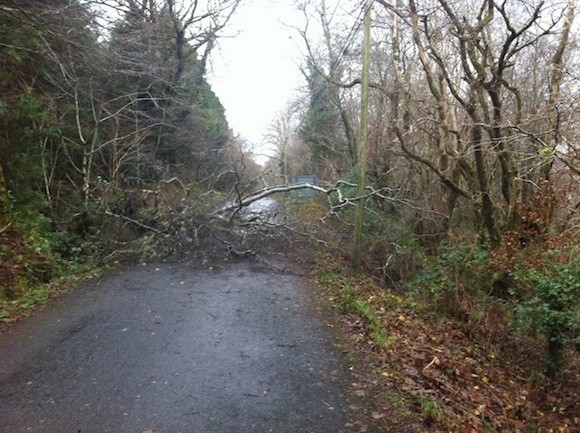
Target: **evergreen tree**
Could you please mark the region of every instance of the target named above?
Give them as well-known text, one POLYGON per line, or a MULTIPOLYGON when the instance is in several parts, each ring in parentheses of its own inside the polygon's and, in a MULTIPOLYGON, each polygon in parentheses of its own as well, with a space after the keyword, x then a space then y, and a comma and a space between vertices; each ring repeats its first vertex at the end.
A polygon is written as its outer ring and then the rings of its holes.
POLYGON ((322 74, 319 66, 313 63, 313 59, 309 59, 306 74, 309 93, 309 101, 307 110, 300 133, 301 138, 310 150, 311 160, 308 168, 312 172, 324 177, 325 167, 329 164, 337 163, 340 168, 348 159, 344 153, 346 147, 341 120, 340 110, 337 105, 338 96, 336 87, 322 74))
MULTIPOLYGON (((149 9, 146 13, 130 11, 116 27, 108 44, 113 70, 122 72, 111 75, 110 97, 114 98, 119 105, 127 106, 132 118, 137 119, 144 133, 140 143, 139 162, 125 167, 125 179, 131 178, 140 181, 152 181, 164 175, 190 176, 202 168, 204 173, 215 172, 216 156, 230 138, 223 107, 205 80, 203 68, 193 47, 181 40, 174 22, 177 18, 171 15, 170 7, 158 9, 149 9)), ((134 122, 126 126, 134 129, 134 122)))

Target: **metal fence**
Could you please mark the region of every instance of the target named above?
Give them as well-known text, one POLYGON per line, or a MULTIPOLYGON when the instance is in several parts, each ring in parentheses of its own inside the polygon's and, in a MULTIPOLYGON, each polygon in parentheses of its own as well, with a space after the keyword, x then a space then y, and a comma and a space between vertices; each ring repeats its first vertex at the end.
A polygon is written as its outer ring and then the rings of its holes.
MULTIPOLYGON (((291 182, 292 185, 307 183, 313 185, 317 185, 317 177, 314 175, 300 175, 292 177, 291 182)), ((317 196, 318 192, 314 190, 310 189, 303 189, 293 192, 297 197, 301 197, 308 198, 317 196)))

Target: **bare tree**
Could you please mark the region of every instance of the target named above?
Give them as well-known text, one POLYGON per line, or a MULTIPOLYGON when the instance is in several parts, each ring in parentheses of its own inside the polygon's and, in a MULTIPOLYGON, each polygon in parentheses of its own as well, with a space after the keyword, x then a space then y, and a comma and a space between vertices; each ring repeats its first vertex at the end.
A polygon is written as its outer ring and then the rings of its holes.
MULTIPOLYGON (((438 0, 435 7, 410 0, 407 8, 393 6, 386 2, 380 2, 388 12, 410 27, 415 48, 435 111, 436 121, 431 133, 436 145, 430 150, 420 143, 430 142, 417 130, 429 131, 414 119, 414 125, 396 120, 395 130, 402 149, 408 157, 430 169, 450 191, 449 204, 455 203, 457 197, 462 197, 475 204, 478 216, 492 244, 499 243, 501 227, 515 227, 519 222, 523 185, 521 153, 525 140, 520 130, 524 128, 527 113, 523 113, 523 96, 526 83, 518 80, 514 70, 522 67, 526 52, 545 40, 550 42, 559 25, 563 29, 559 45, 552 60, 552 66, 544 63, 543 70, 560 70, 564 47, 568 44, 566 35, 573 16, 573 2, 569 2, 558 14, 558 5, 547 6, 542 2, 536 2, 528 8, 518 4, 499 3, 489 0, 465 4, 465 8, 445 0, 438 0), (550 13, 551 20, 547 22, 540 21, 541 13, 550 13), (501 199, 496 194, 496 184, 501 192, 501 199), (476 15, 468 13, 474 9, 479 11, 476 15), (496 176, 496 162, 500 172, 496 176)), ((403 80, 399 51, 395 45, 392 52, 398 65, 396 76, 399 89, 408 89, 407 98, 415 98, 410 78, 403 80)), ((551 82, 558 88, 558 74, 552 73, 551 82)), ((549 99, 558 99, 558 93, 551 89, 549 99)), ((553 101, 544 101, 547 107, 555 106, 553 101)), ((552 109, 547 116, 554 117, 552 109)), ((405 116, 414 115, 406 110, 405 116)))
POLYGON ((297 165, 297 161, 292 161, 292 156, 295 155, 297 143, 297 125, 295 119, 295 109, 290 105, 284 110, 279 112, 274 118, 269 128, 269 131, 265 138, 266 143, 274 147, 276 153, 274 158, 277 162, 279 176, 282 183, 287 184, 292 175, 298 174, 293 167, 297 165))

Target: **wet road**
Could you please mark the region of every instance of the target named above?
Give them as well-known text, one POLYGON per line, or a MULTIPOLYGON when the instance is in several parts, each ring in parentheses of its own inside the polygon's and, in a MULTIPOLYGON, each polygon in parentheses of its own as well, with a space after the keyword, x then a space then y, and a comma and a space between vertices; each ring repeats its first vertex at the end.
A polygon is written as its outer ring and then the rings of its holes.
POLYGON ((343 394, 342 383, 348 375, 348 368, 334 349, 329 329, 312 308, 308 290, 300 277, 245 262, 230 265, 220 270, 199 270, 184 264, 156 264, 116 270, 86 284, 0 335, 0 432, 68 433, 113 433, 302 432, 346 432, 348 398, 343 394))

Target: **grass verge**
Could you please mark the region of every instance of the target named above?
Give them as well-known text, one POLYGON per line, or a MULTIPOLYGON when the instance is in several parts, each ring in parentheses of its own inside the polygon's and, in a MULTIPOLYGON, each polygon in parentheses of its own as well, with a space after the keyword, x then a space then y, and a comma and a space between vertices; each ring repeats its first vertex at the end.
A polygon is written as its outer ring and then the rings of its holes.
POLYGON ((427 311, 411 296, 385 290, 377 286, 370 278, 350 273, 346 264, 334 256, 321 254, 318 258, 316 276, 331 304, 339 314, 346 338, 348 352, 356 361, 355 367, 358 373, 366 375, 370 388, 365 395, 371 396, 377 410, 369 424, 369 431, 426 432, 486 432, 515 431, 572 433, 580 428, 580 408, 577 401, 578 377, 573 371, 567 371, 565 385, 555 386, 549 382, 539 383, 532 381, 522 369, 498 356, 498 349, 491 344, 474 339, 460 324, 450 318, 427 311), (398 422, 397 428, 393 428, 393 422, 398 422))
POLYGON ((62 295, 70 291, 73 287, 81 282, 95 277, 99 275, 103 272, 104 268, 88 268, 79 270, 71 274, 66 275, 54 279, 49 282, 32 284, 22 280, 18 293, 18 297, 10 300, 4 299, 0 300, 0 324, 9 324, 29 315, 31 311, 35 310, 45 304, 51 299, 62 295))

